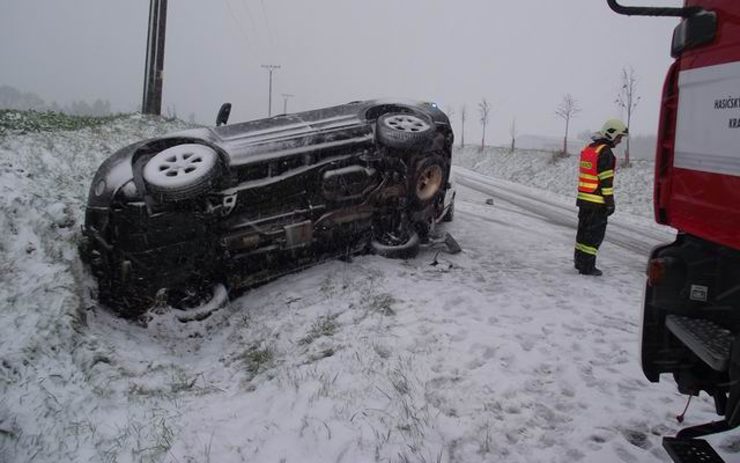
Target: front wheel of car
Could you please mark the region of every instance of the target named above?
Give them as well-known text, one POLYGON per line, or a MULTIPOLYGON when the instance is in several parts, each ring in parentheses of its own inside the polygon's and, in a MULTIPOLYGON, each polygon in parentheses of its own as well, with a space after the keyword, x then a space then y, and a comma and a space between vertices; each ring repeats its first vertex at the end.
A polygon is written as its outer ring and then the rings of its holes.
POLYGON ((376 126, 376 136, 379 143, 390 148, 405 150, 412 149, 416 149, 422 147, 431 141, 434 130, 434 123, 429 117, 420 113, 388 113, 380 116, 377 121, 376 126))
POLYGON ((409 259, 414 257, 418 254, 420 247, 420 237, 416 231, 384 232, 369 242, 374 253, 383 257, 395 259, 409 259))
POLYGON ((143 176, 149 190, 160 199, 167 201, 179 201, 194 198, 209 190, 219 175, 219 158, 217 152, 212 148, 198 144, 182 144, 164 150, 156 155, 145 164, 143 171, 143 176))
POLYGON ((228 292, 226 288, 223 284, 213 284, 201 283, 201 284, 169 291, 168 296, 170 306, 177 310, 176 317, 180 322, 200 321, 210 317, 213 313, 222 308, 228 303, 228 292))

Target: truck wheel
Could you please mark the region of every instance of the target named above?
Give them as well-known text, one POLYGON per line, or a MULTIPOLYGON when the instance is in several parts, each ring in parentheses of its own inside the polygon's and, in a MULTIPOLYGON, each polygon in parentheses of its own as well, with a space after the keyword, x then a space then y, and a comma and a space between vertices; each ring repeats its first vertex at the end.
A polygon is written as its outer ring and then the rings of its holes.
POLYGON ((215 150, 209 147, 198 144, 182 144, 164 150, 156 155, 145 164, 143 171, 143 176, 149 190, 164 201, 179 201, 193 198, 209 190, 219 174, 219 157, 215 150))
POLYGON ((380 116, 376 123, 376 135, 378 142, 390 148, 401 149, 409 149, 422 147, 431 141, 434 130, 434 124, 429 117, 419 113, 388 113, 380 116))
POLYGON ((397 233, 386 232, 372 240, 370 244, 374 253, 383 257, 394 259, 407 259, 415 257, 418 253, 420 248, 420 236, 414 231, 405 231, 397 233))

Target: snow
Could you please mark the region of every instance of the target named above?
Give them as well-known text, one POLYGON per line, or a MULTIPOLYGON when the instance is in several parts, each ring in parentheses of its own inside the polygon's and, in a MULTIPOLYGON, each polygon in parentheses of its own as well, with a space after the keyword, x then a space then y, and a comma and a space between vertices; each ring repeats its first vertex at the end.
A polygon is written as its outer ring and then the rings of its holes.
MULTIPOLYGON (((458 148, 455 154, 455 159, 457 164, 480 172, 551 192, 564 197, 573 198, 578 175, 577 158, 582 146, 569 146, 570 155, 566 157, 558 156, 549 151, 531 150, 517 150, 512 153, 508 148, 488 147, 481 151, 478 146, 468 145, 462 149, 458 148)), ((652 219, 652 191, 654 162, 651 160, 637 159, 631 161, 632 167, 628 168, 617 167, 615 177, 615 195, 617 210, 652 219)))
MULTIPOLYGON (((403 262, 365 255, 348 262, 332 261, 283 278, 236 297, 204 321, 181 323, 175 311, 160 309, 145 326, 119 319, 94 303, 95 282, 79 262, 76 250, 89 181, 98 163, 114 150, 136 140, 184 127, 135 117, 90 130, 10 136, 0 138, 0 362, 0 461, 77 462, 96 461, 401 462, 573 462, 668 462, 660 443, 661 435, 672 435, 680 428, 675 419, 685 402, 669 378, 652 385, 643 378, 638 361, 640 312, 645 254, 631 249, 631 239, 604 243, 599 261, 606 278, 584 278, 572 269, 573 233, 564 204, 572 208, 572 168, 564 161, 550 164, 546 153, 463 150, 458 157, 459 165, 524 183, 518 187, 498 178, 476 177, 481 186, 542 198, 541 210, 531 211, 499 198, 487 206, 488 191, 459 186, 455 221, 444 226, 464 248, 461 254, 449 255, 440 248, 425 248, 417 258, 403 262)), ((649 191, 648 166, 639 165, 616 176, 618 211, 610 225, 615 232, 652 242, 670 236, 670 231, 654 226, 640 199, 649 191)), ((716 419, 710 399, 693 400, 685 426, 716 419)), ((730 433, 709 439, 729 462, 736 456, 740 441, 730 433)), ((456 176, 474 176, 459 168, 456 176)))

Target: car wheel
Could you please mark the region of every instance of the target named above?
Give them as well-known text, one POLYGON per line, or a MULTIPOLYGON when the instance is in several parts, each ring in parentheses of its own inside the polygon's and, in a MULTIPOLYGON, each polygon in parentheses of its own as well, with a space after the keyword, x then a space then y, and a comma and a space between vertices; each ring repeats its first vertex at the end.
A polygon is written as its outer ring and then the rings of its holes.
POLYGON ((164 150, 156 155, 145 164, 143 171, 143 176, 150 191, 165 201, 177 201, 190 199, 199 195, 210 189, 219 172, 219 157, 215 150, 209 147, 198 144, 182 144, 164 150))
POLYGON ((372 240, 370 244, 374 253, 383 257, 397 259, 407 259, 415 257, 418 253, 420 248, 420 238, 417 232, 413 231, 406 231, 402 232, 386 232, 372 240))
POLYGON ((412 198, 416 202, 421 205, 425 205, 431 202, 440 191, 445 183, 444 178, 444 164, 442 160, 438 155, 421 159, 412 166, 412 171, 409 177, 410 180, 409 187, 412 198))
POLYGON ((167 303, 173 308, 184 311, 190 310, 201 306, 212 298, 213 286, 207 282, 199 284, 186 285, 175 288, 170 288, 167 292, 167 303))
POLYGON ((449 207, 442 219, 443 222, 452 222, 454 218, 454 209, 455 205, 454 198, 452 202, 451 202, 449 207))
POLYGON ((430 118, 422 114, 414 113, 388 113, 380 116, 376 123, 376 136, 378 141, 382 144, 390 148, 403 149, 418 148, 430 142, 434 131, 434 124, 430 118))
POLYGON ((178 309, 175 317, 181 322, 201 321, 211 316, 213 313, 222 308, 228 303, 228 292, 223 284, 216 284, 208 286, 203 285, 199 288, 192 288, 189 290, 180 290, 176 296, 176 300, 171 303, 172 308, 178 309))

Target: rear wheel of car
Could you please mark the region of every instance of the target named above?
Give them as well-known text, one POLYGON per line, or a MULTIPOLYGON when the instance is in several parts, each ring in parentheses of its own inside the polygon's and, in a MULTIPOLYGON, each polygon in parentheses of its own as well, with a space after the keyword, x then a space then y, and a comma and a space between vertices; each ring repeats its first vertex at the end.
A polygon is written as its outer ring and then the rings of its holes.
POLYGON ((418 113, 388 113, 380 116, 377 121, 376 126, 376 136, 378 141, 386 147, 398 149, 406 149, 419 148, 431 141, 434 130, 434 123, 428 116, 418 113))
POLYGON ((151 193, 165 201, 179 201, 194 198, 209 190, 219 174, 220 167, 218 154, 212 148, 197 144, 183 144, 166 149, 156 155, 145 164, 143 171, 143 177, 151 193))
POLYGON ((445 181, 445 166, 444 162, 440 156, 432 156, 422 158, 412 164, 412 170, 409 176, 409 188, 412 199, 419 205, 426 205, 430 203, 443 188, 445 181))
POLYGON ((415 257, 418 253, 420 248, 420 238, 417 232, 409 230, 402 230, 404 231, 385 232, 370 241, 371 248, 375 254, 388 258, 397 259, 407 259, 415 257))

